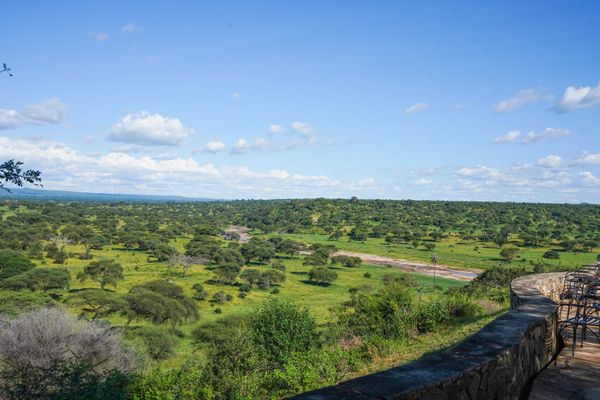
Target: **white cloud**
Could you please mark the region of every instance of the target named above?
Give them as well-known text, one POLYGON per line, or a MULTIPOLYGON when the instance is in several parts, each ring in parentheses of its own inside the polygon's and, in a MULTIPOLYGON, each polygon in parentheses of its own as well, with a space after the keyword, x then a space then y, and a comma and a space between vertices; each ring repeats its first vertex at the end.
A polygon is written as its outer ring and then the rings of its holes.
POLYGON ((432 182, 430 179, 422 178, 419 179, 412 182, 412 183, 417 186, 426 186, 431 184, 432 182))
POLYGON ((583 152, 582 155, 575 159, 575 164, 593 166, 600 165, 600 153, 593 153, 583 152))
POLYGON ((301 122, 296 121, 291 124, 292 129, 301 136, 302 136, 302 140, 293 142, 290 147, 294 147, 302 145, 313 145, 317 138, 317 135, 315 130, 309 123, 301 122))
POLYGON ((203 147, 199 150, 198 149, 197 153, 210 153, 215 154, 219 152, 224 151, 226 148, 226 144, 220 141, 210 141, 203 147))
POLYGON ((121 28, 121 32, 124 33, 132 33, 136 31, 140 31, 141 29, 132 22, 129 22, 121 28))
POLYGON ((493 111, 501 113, 511 111, 528 103, 534 102, 540 100, 551 100, 553 96, 541 94, 539 90, 535 89, 524 89, 517 92, 513 97, 505 99, 493 105, 493 111))
POLYGON ((109 136, 109 140, 149 146, 156 145, 162 145, 175 146, 179 145, 188 137, 189 129, 184 126, 178 118, 165 117, 159 114, 151 114, 145 111, 135 114, 128 114, 119 120, 113 127, 109 136))
POLYGON ((347 196, 349 191, 372 190, 375 180, 367 179, 355 182, 333 179, 324 175, 303 175, 276 168, 263 172, 253 170, 245 166, 217 166, 210 163, 201 164, 192 158, 173 156, 169 158, 146 156, 138 156, 114 151, 102 154, 89 155, 81 153, 60 143, 48 141, 36 142, 0 137, 0 159, 15 158, 24 161, 27 167, 42 170, 45 188, 91 191, 122 193, 140 192, 150 194, 173 194, 220 198, 281 198, 331 195, 335 197, 347 196))
POLYGON ((586 185, 593 186, 600 186, 600 179, 592 174, 591 172, 587 171, 583 171, 578 174, 579 176, 586 185))
POLYGON ((58 124, 62 122, 67 111, 66 105, 57 97, 52 97, 41 100, 37 103, 31 104, 26 106, 22 113, 28 120, 37 125, 50 124, 58 124))
POLYGON ((462 176, 482 178, 489 179, 496 179, 502 176, 501 172, 497 169, 496 169, 481 165, 474 167, 462 167, 457 169, 456 172, 457 174, 462 176))
POLYGON ((60 124, 66 115, 67 109, 66 105, 57 97, 42 99, 42 100, 36 103, 30 104, 25 106, 22 112, 11 109, 0 109, 0 129, 16 129, 25 124, 45 125, 50 124, 60 124))
POLYGON ((497 144, 506 143, 513 143, 517 141, 521 136, 521 132, 516 130, 512 130, 514 131, 510 131, 505 134, 501 136, 496 137, 493 142, 493 143, 497 144))
POLYGON ((241 93, 237 92, 233 92, 232 95, 233 100, 237 101, 241 99, 242 96, 241 93))
POLYGON ((535 132, 531 131, 523 138, 522 142, 526 144, 539 142, 546 141, 554 141, 559 139, 563 137, 570 136, 571 132, 567 129, 547 127, 544 131, 540 132, 535 132))
POLYGON ((267 150, 270 145, 266 139, 262 138, 257 139, 251 143, 240 137, 234 144, 231 149, 231 153, 236 154, 242 154, 252 150, 267 150))
POLYGON ((285 132, 285 128, 283 125, 275 124, 270 124, 268 130, 270 134, 277 134, 285 132))
POLYGON ((88 36, 99 42, 102 42, 107 40, 111 37, 110 36, 108 33, 104 32, 96 32, 90 31, 89 33, 88 31, 88 36))
POLYGON ((573 135, 568 129, 547 127, 546 129, 540 132, 531 131, 524 136, 520 131, 516 130, 511 131, 501 136, 496 137, 493 142, 494 144, 513 143, 530 144, 551 141, 555 141, 563 137, 573 135))
POLYGON ((539 159, 536 163, 537 165, 543 167, 550 168, 554 168, 560 166, 562 163, 562 159, 560 156, 552 155, 547 155, 549 156, 539 159))
POLYGON ((274 169, 269 172, 269 175, 275 178, 284 179, 288 178, 289 177, 289 173, 287 171, 278 169, 274 169))
POLYGON ((22 117, 16 110, 8 109, 0 109, 0 129, 16 129, 20 125, 22 121, 22 117))
POLYGON ((405 114, 410 115, 423 111, 429 108, 429 104, 421 102, 414 104, 405 109, 405 114))
POLYGON ((600 82, 594 87, 587 86, 579 87, 571 86, 567 87, 560 101, 555 106, 555 110, 558 112, 568 112, 583 109, 587 109, 600 104, 600 82))

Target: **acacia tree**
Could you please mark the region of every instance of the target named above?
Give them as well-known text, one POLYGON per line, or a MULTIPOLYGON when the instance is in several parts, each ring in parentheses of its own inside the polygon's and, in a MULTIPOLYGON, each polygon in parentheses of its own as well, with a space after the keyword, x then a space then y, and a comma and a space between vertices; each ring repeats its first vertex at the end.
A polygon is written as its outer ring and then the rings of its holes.
POLYGON ((116 288, 118 281, 124 280, 123 271, 123 267, 118 263, 113 260, 98 260, 100 261, 95 261, 84 267, 84 270, 77 275, 78 279, 83 282, 87 279, 90 279, 100 284, 100 288, 103 289, 107 285, 111 285, 116 288))
POLYGON ((92 318, 94 319, 114 313, 123 309, 127 304, 123 297, 117 293, 110 291, 94 289, 87 289, 76 292, 68 298, 68 302, 74 305, 83 306, 85 312, 92 313, 92 318))
POLYGON ((10 192, 10 190, 3 185, 9 183, 21 187, 26 183, 30 183, 36 186, 41 186, 41 172, 36 170, 22 170, 23 162, 10 159, 0 165, 0 188, 10 192))

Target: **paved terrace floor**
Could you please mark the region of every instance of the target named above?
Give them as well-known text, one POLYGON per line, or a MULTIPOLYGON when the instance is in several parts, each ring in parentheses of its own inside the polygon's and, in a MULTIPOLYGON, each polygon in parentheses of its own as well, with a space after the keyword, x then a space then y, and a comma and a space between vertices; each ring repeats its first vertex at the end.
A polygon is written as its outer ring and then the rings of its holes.
POLYGON ((557 359, 556 365, 552 364, 542 371, 534 381, 530 395, 528 400, 546 400, 555 399, 560 400, 564 399, 575 400, 600 400, 600 345, 594 335, 588 332, 586 340, 584 340, 583 347, 579 347, 580 341, 578 336, 574 357, 572 353, 572 331, 568 326, 563 333, 565 340, 565 345, 557 359))

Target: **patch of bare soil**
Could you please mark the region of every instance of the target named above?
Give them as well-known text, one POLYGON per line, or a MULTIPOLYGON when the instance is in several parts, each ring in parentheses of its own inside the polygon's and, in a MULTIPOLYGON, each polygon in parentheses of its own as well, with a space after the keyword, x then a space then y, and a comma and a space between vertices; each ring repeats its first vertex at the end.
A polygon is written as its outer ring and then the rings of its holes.
POLYGON ((389 266, 407 271, 425 275, 433 276, 435 271, 435 275, 440 277, 466 281, 471 281, 483 271, 472 269, 459 269, 443 265, 436 265, 424 263, 369 254, 347 251, 337 251, 332 255, 341 255, 359 257, 363 262, 367 264, 389 266))

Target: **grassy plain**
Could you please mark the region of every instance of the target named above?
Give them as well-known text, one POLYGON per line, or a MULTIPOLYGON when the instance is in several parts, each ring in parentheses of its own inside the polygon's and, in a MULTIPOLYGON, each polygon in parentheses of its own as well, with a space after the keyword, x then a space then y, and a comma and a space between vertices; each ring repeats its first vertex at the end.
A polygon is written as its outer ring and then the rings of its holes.
MULTIPOLYGON (((124 268, 124 280, 120 282, 116 288, 108 287, 107 290, 114 290, 119 293, 127 293, 132 286, 156 279, 167 279, 181 286, 188 295, 193 295, 192 284, 202 283, 208 292, 208 300, 214 293, 221 292, 233 295, 233 300, 217 305, 207 300, 197 302, 200 312, 200 321, 183 325, 179 328, 184 334, 177 350, 176 356, 160 363, 164 366, 174 366, 196 349, 190 338, 190 334, 194 327, 227 316, 252 313, 265 299, 274 298, 293 301, 308 308, 321 324, 331 320, 330 308, 349 299, 349 289, 362 285, 380 286, 382 276, 389 273, 402 274, 399 270, 373 265, 364 265, 354 268, 335 268, 339 278, 329 286, 321 286, 308 283, 307 274, 311 267, 302 265, 302 256, 278 259, 286 265, 286 281, 278 287, 280 293, 274 294, 269 290, 254 289, 243 299, 238 297, 239 291, 237 287, 222 285, 212 285, 207 283, 213 275, 205 265, 192 266, 183 277, 182 269, 170 269, 166 262, 157 262, 146 252, 126 249, 120 246, 106 246, 102 251, 92 251, 93 260, 105 258, 117 260, 124 268), (219 314, 214 312, 217 307, 223 311, 219 314), (370 279, 364 276, 367 272, 371 274, 370 279)), ((482 323, 488 321, 489 316, 481 320, 455 329, 423 336, 414 342, 407 343, 405 348, 396 355, 399 361, 408 361, 429 350, 447 346, 461 339, 467 334, 477 331, 482 323)), ((55 268, 65 267, 70 271, 73 281, 71 287, 71 292, 87 288, 99 288, 98 284, 90 280, 80 282, 74 277, 91 261, 69 258, 64 266, 53 264, 51 259, 46 259, 44 266, 55 268)), ((422 285, 427 293, 433 291, 433 278, 424 275, 411 274, 418 283, 422 285)), ((449 279, 437 278, 436 282, 444 291, 450 287, 463 286, 465 282, 449 279)), ((113 326, 126 328, 126 319, 115 313, 107 318, 113 326)), ((67 251, 74 253, 83 253, 83 247, 76 245, 67 245, 67 251)), ((187 238, 180 238, 171 243, 182 251, 187 238)), ((269 269, 268 265, 253 265, 244 268, 269 269)), ((131 325, 148 325, 143 321, 133 321, 131 325)), ((375 365, 390 365, 384 359, 375 365)), ((75 313, 80 313, 82 309, 70 308, 75 313)), ((69 297, 65 292, 63 299, 69 297)), ((44 262, 36 261, 40 265, 44 262)))
MULTIPOLYGON (((440 258, 439 263, 445 265, 458 268, 462 267, 480 269, 486 269, 501 264, 505 265, 499 255, 500 249, 496 245, 489 243, 485 244, 475 241, 466 241, 451 237, 438 242, 434 242, 436 246, 434 250, 427 250, 421 244, 417 249, 410 244, 389 244, 382 238, 368 238, 365 242, 351 241, 345 238, 336 241, 329 239, 327 235, 313 234, 280 234, 264 236, 279 236, 308 243, 334 244, 338 249, 422 262, 429 262, 432 254, 437 254, 440 258)), ((517 256, 510 265, 523 265, 532 270, 531 261, 542 260, 547 263, 555 266, 560 265, 571 268, 575 268, 595 261, 597 253, 591 252, 567 252, 562 250, 559 245, 542 247, 521 247, 517 256), (542 255, 549 250, 559 251, 560 259, 556 260, 543 259, 542 255)))

